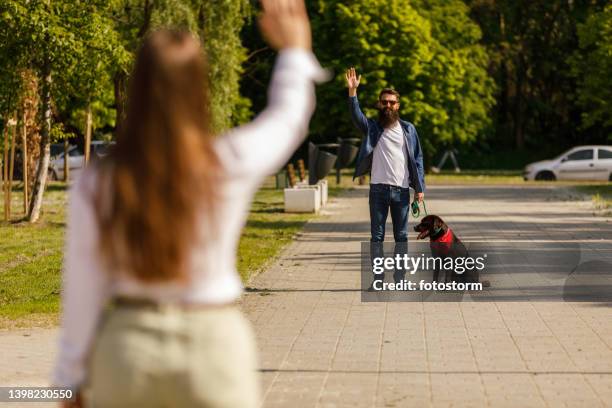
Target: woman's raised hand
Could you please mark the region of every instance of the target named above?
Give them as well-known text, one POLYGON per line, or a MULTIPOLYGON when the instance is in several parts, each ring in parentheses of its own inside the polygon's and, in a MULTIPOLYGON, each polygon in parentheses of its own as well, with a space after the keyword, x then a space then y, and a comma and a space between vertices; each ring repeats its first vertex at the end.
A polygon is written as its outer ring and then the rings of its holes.
POLYGON ((263 11, 259 19, 260 28, 263 35, 266 40, 271 47, 278 50, 285 48, 302 48, 310 51, 312 46, 311 30, 309 20, 304 2, 304 0, 261 0, 263 11))

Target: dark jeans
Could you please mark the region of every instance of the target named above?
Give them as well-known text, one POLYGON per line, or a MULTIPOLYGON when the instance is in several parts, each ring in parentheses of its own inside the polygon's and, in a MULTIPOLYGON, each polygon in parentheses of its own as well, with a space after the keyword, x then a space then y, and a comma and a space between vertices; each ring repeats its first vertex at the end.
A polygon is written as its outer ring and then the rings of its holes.
POLYGON ((391 215, 393 226, 394 242, 407 242, 407 232, 410 194, 408 188, 397 187, 385 184, 370 184, 369 201, 371 228, 371 242, 383 242, 385 235, 385 226, 389 209, 391 210, 391 215))
MULTIPOLYGON (((371 259, 384 256, 383 242, 385 237, 385 226, 389 209, 391 210, 391 214, 395 244, 394 251, 394 255, 402 255, 407 253, 407 236, 409 205, 410 196, 409 189, 385 184, 370 184, 369 200, 371 227, 371 236, 370 253, 371 259)), ((402 270, 395 270, 394 279, 397 282, 404 278, 406 272, 402 270)), ((379 275, 375 275, 374 280, 383 280, 385 276, 379 275)))

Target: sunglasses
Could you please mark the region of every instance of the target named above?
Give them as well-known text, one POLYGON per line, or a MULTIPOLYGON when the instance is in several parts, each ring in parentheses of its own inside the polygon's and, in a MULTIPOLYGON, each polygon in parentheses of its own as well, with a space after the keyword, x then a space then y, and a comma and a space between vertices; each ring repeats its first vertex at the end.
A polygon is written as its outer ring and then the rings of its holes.
POLYGON ((388 105, 391 106, 395 106, 398 102, 399 101, 391 100, 380 100, 380 104, 384 106, 388 105))

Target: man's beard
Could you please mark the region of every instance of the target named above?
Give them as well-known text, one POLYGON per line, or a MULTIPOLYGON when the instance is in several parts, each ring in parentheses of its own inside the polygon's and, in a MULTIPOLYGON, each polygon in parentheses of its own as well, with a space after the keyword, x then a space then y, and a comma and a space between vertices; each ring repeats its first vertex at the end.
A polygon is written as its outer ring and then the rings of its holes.
POLYGON ((399 120, 399 114, 398 110, 394 110, 390 108, 387 107, 379 109, 379 113, 378 120, 382 127, 385 128, 391 127, 393 125, 399 120))

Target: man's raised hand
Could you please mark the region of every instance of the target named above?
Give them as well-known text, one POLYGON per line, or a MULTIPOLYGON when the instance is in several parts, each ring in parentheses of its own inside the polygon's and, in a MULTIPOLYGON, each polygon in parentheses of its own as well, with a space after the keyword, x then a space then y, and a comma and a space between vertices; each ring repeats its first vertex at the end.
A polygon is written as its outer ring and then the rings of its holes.
POLYGON ((346 72, 345 76, 347 81, 347 85, 349 90, 349 96, 356 96, 356 91, 361 79, 361 75, 357 76, 356 72, 354 67, 350 67, 346 72))

